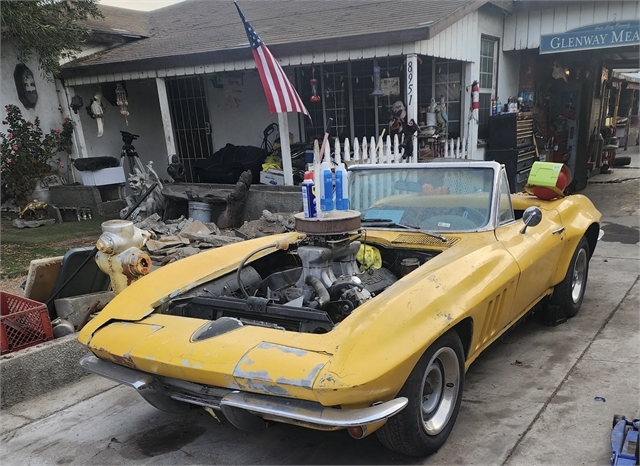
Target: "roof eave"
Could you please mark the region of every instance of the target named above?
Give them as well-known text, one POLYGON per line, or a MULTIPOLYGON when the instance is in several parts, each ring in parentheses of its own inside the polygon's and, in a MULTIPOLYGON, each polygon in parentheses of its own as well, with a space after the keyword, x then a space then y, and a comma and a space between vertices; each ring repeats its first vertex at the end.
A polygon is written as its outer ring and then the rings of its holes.
MULTIPOLYGON (((431 39, 447 28, 487 3, 495 3, 488 0, 472 0, 442 20, 420 27, 411 29, 380 32, 343 37, 335 37, 324 39, 314 39, 292 43, 267 45, 275 57, 280 57, 301 54, 321 53, 331 51, 343 51, 346 41, 350 49, 377 47, 387 45, 396 45, 431 39)), ((249 60, 253 58, 248 46, 244 48, 237 48, 175 56, 140 59, 133 61, 83 65, 82 62, 73 62, 67 65, 60 74, 60 78, 83 77, 107 73, 136 72, 180 66, 197 66, 205 64, 212 64, 229 61, 249 60)))

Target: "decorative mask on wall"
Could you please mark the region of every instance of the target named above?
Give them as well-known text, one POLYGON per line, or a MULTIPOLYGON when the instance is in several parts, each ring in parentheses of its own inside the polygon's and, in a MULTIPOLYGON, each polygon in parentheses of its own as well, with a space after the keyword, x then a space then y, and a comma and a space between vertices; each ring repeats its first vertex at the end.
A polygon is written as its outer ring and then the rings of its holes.
POLYGON ((25 108, 34 108, 37 102, 38 97, 34 75, 26 65, 22 64, 17 64, 14 71, 14 78, 19 100, 23 104, 25 108))
POLYGON ((70 105, 73 110, 75 114, 77 114, 79 109, 83 107, 84 103, 82 97, 78 95, 74 95, 72 98, 71 103, 70 105))

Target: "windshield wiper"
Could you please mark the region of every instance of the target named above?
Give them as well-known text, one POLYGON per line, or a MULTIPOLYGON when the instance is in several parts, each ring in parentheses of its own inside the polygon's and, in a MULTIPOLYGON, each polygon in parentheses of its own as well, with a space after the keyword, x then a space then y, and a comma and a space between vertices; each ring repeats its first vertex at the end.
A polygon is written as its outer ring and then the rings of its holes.
POLYGON ((375 227, 398 227, 413 231, 419 232, 438 239, 444 242, 448 241, 446 237, 442 235, 422 229, 418 226, 408 225, 396 222, 390 219, 378 218, 368 218, 361 220, 362 224, 375 227))

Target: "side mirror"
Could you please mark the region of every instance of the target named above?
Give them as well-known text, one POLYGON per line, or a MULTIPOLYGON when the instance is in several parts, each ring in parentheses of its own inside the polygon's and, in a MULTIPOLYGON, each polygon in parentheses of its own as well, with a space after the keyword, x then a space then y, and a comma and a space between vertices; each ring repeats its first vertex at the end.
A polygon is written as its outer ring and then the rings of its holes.
POLYGON ((522 218, 524 222, 524 226, 520 231, 520 233, 524 234, 528 226, 535 227, 540 223, 542 219, 542 213, 540 209, 535 206, 531 206, 526 209, 523 213, 522 218))

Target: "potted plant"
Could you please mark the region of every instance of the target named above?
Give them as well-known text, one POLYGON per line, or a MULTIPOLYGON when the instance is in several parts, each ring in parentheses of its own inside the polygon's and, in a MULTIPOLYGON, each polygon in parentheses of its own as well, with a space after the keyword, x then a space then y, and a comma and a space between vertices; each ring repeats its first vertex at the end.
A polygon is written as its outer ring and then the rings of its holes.
POLYGON ((66 118, 61 128, 51 130, 46 136, 40 126, 40 121, 37 116, 33 122, 25 120, 19 108, 14 105, 6 105, 6 116, 2 123, 9 126, 6 133, 0 132, 2 198, 3 203, 10 198, 14 198, 19 206, 31 201, 28 196, 39 184, 47 186, 47 178, 57 174, 64 164, 57 155, 61 152, 71 153, 73 126, 72 122, 66 118))

